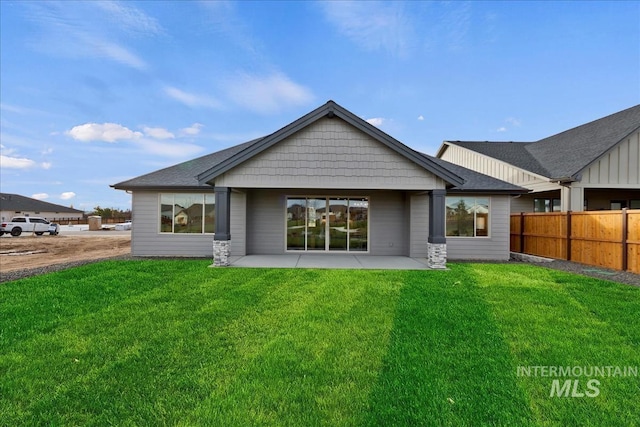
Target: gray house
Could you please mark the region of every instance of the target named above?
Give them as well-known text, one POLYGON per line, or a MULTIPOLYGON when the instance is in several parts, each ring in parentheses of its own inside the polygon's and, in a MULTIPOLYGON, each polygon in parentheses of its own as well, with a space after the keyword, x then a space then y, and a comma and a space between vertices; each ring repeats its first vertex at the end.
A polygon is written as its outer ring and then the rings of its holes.
POLYGON ((186 162, 113 185, 116 189, 132 191, 133 214, 132 253, 138 256, 210 256, 214 244, 214 265, 228 265, 228 255, 305 253, 387 255, 425 257, 432 268, 444 267, 447 259, 508 259, 510 199, 512 195, 526 193, 525 189, 415 151, 330 100, 320 107, 270 135, 186 162))
POLYGON ((8 221, 15 216, 32 216, 43 217, 52 221, 60 219, 75 219, 82 218, 84 214, 83 210, 78 210, 73 208, 47 202, 16 194, 6 193, 0 193, 0 219, 3 221, 8 221))
POLYGON ((532 190, 531 194, 513 198, 510 208, 514 212, 532 212, 602 210, 627 208, 640 209, 640 104, 633 107, 535 142, 444 141, 436 157, 532 190))

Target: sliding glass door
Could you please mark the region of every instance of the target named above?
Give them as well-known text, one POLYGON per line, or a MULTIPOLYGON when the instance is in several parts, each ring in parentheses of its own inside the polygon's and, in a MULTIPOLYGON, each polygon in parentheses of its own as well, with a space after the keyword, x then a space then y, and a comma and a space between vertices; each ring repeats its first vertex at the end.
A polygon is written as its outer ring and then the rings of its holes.
POLYGON ((290 251, 332 251, 336 252, 355 251, 366 252, 368 248, 368 215, 369 205, 368 198, 330 197, 298 197, 287 197, 287 235, 286 248, 290 251))

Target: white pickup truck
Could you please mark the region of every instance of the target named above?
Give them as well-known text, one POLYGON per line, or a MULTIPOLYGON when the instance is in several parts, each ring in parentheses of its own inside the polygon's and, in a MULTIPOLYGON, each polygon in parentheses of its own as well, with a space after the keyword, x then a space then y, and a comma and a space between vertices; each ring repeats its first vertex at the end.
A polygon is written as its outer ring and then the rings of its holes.
POLYGON ((34 232, 37 235, 43 235, 44 233, 57 234, 58 229, 57 225, 53 224, 43 218, 38 217, 19 216, 12 218, 11 222, 3 222, 0 226, 0 236, 4 235, 5 233, 10 234, 15 237, 20 236, 23 232, 28 233, 34 232))

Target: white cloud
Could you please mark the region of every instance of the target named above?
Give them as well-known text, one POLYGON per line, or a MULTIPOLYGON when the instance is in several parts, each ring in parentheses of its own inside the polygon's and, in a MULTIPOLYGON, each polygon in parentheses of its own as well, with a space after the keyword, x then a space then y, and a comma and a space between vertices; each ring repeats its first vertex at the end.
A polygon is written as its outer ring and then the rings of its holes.
POLYGON ((147 34, 161 34, 165 31, 156 19, 147 15, 143 12, 130 4, 126 4, 121 2, 111 1, 100 1, 93 4, 107 13, 111 20, 120 26, 124 30, 147 34))
POLYGON ((36 193, 31 196, 31 198, 39 200, 41 200, 49 198, 49 195, 46 193, 36 193))
POLYGON ((249 110, 264 114, 276 113, 288 107, 305 105, 312 101, 314 97, 311 90, 290 80, 288 77, 280 73, 276 73, 266 76, 253 76, 246 74, 241 74, 239 77, 227 82, 226 88, 228 97, 237 104, 249 110))
POLYGON ((63 200, 68 200, 73 198, 77 195, 75 194, 77 193, 69 191, 71 192, 64 192, 60 194, 59 198, 63 200))
POLYGON ((379 118, 375 118, 367 119, 366 122, 367 122, 374 126, 379 127, 386 121, 384 118, 381 118, 377 117, 379 118))
POLYGON ((149 18, 136 9, 123 5, 94 2, 35 2, 26 4, 30 11, 30 17, 38 26, 31 44, 33 48, 55 56, 78 58, 92 57, 105 59, 117 62, 141 70, 148 68, 146 62, 123 45, 117 42, 117 38, 125 36, 137 22, 138 27, 146 27, 146 33, 154 33, 158 31, 149 31, 153 26, 153 18, 149 18), (122 18, 128 14, 130 18, 122 18), (114 19, 104 19, 109 16, 114 19))
POLYGON ((516 127, 521 125, 521 120, 516 118, 510 117, 506 119, 505 120, 505 121, 513 126, 517 126, 516 127))
POLYGON ((35 166, 36 162, 28 158, 12 157, 4 155, 0 155, 0 168, 15 169, 27 169, 35 166))
POLYGON ((221 107, 221 103, 215 99, 207 96, 192 94, 170 86, 166 86, 164 89, 165 93, 170 97, 190 107, 196 107, 219 108, 221 107))
POLYGON ((42 169, 43 169, 47 170, 51 168, 52 164, 51 162, 42 162, 40 165, 42 169))
POLYGON ((88 124, 79 125, 66 132, 70 136, 74 139, 82 141, 101 141, 113 143, 119 140, 134 140, 142 137, 142 132, 133 131, 124 126, 114 123, 105 123, 101 124, 93 123, 86 123, 88 124))
POLYGON ((169 131, 167 129, 158 127, 154 128, 148 127, 144 127, 143 130, 146 136, 148 136, 157 139, 170 139, 175 138, 175 135, 169 131))
POLYGON ((414 34, 413 25, 403 3, 399 2, 384 3, 380 2, 335 1, 321 3, 326 17, 344 35, 362 48, 368 51, 384 50, 396 56, 402 57, 407 55, 413 42, 414 34))
POLYGON ((41 154, 44 155, 48 155, 53 153, 54 151, 54 149, 50 147, 47 148, 41 151, 41 154))
POLYGON ((199 123, 195 123, 190 126, 182 129, 181 128, 181 133, 185 135, 195 135, 199 134, 204 125, 203 125, 199 123))
POLYGON ((498 132, 506 132, 507 130, 507 128, 503 126, 504 127, 501 127, 495 130, 498 132))
POLYGON ((420 121, 424 121, 424 117, 421 115, 419 116, 418 116, 417 120, 420 121))

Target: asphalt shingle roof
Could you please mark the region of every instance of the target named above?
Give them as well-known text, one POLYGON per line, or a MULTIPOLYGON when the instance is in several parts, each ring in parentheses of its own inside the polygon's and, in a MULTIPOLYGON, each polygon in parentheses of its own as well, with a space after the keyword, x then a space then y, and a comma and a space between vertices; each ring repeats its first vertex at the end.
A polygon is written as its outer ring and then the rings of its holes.
POLYGON ((505 142, 445 141, 448 143, 460 146, 497 159, 521 168, 552 179, 575 178, 580 172, 621 141, 640 128, 640 104, 605 117, 568 130, 535 142, 505 142))
POLYGON ((17 194, 5 193, 0 193, 0 210, 13 211, 55 212, 66 213, 83 213, 83 211, 76 209, 31 198, 17 194))
POLYGON ((199 184, 197 175, 249 147, 261 140, 263 138, 259 138, 254 140, 241 144, 172 166, 115 184, 112 187, 119 189, 170 188, 197 188, 210 187, 205 184, 199 184))

